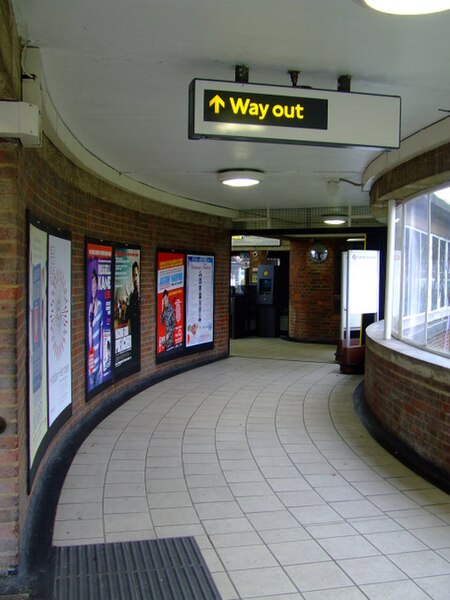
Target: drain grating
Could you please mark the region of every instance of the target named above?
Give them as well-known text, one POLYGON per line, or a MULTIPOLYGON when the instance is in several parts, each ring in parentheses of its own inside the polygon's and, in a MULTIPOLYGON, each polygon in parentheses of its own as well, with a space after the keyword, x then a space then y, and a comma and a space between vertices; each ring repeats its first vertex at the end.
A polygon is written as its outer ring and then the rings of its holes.
POLYGON ((221 600, 219 594, 194 538, 186 537, 155 540, 65 547, 56 547, 56 561, 53 600, 221 600))

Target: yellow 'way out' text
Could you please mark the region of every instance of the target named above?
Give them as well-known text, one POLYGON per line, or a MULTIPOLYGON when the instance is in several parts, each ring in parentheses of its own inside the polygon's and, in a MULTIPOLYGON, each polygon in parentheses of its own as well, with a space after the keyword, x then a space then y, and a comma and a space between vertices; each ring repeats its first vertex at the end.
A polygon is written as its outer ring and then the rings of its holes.
POLYGON ((304 108, 301 104, 289 105, 276 104, 272 106, 268 103, 261 103, 251 102, 250 98, 234 98, 230 96, 230 104, 233 114, 237 114, 248 115, 256 117, 262 121, 265 119, 269 111, 275 118, 304 119, 304 108))

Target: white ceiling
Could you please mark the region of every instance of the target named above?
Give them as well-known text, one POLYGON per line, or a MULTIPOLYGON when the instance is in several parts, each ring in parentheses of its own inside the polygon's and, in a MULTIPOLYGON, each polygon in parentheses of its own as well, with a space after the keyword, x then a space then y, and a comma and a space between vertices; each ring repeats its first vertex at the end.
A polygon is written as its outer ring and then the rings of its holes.
POLYGON ((251 83, 291 86, 288 69, 301 70, 299 84, 335 91, 339 75, 351 74, 353 92, 399 95, 402 99, 401 135, 402 139, 448 115, 438 109, 450 109, 450 86, 449 51, 450 11, 423 17, 395 17, 373 12, 354 0, 68 0, 12 0, 21 37, 31 46, 40 47, 45 84, 62 121, 87 150, 117 171, 166 193, 236 210, 276 208, 290 209, 320 206, 368 206, 368 193, 343 182, 337 195, 327 195, 326 181, 339 178, 360 182, 365 168, 380 152, 362 148, 328 148, 249 142, 188 139, 188 86, 194 78, 234 81, 234 65, 248 64, 251 83), (256 188, 243 190, 229 189, 217 183, 217 171, 229 168, 251 168, 267 172, 264 182, 256 188))

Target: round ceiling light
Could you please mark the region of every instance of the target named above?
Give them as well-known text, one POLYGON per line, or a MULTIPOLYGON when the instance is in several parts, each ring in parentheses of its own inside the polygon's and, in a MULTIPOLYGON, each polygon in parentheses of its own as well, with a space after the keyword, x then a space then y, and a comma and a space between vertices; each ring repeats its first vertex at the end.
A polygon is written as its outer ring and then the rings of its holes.
POLYGON ((259 184, 264 177, 264 173, 256 170, 242 170, 238 169, 236 170, 230 170, 220 171, 218 174, 218 181, 223 184, 232 187, 250 187, 259 184))
POLYGON ((343 224, 347 222, 347 217, 343 215, 337 214, 324 214, 323 216, 322 214, 323 221, 325 224, 332 225, 339 225, 343 224))
POLYGON ((440 12, 450 9, 450 0, 363 0, 363 3, 369 7, 380 12, 396 15, 422 15, 440 12))

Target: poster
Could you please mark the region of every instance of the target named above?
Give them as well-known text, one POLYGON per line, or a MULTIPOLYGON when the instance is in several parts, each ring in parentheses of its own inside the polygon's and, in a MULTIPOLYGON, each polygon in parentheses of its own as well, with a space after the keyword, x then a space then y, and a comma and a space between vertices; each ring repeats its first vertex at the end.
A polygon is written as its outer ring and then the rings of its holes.
POLYGON ((86 248, 87 263, 86 274, 86 362, 87 390, 88 394, 97 391, 107 383, 112 381, 112 260, 113 256, 112 245, 99 242, 88 242, 86 248))
POLYGON ((29 386, 28 409, 29 437, 29 455, 30 465, 33 464, 36 454, 48 428, 47 377, 47 359, 46 355, 47 345, 47 252, 48 248, 47 232, 30 223, 29 228, 28 277, 28 375, 29 386))
POLYGON ((71 241, 51 235, 48 238, 48 381, 49 427, 71 402, 72 383, 71 370, 71 241))
POLYGON ((214 293, 214 257, 201 255, 187 255, 186 264, 186 346, 187 348, 213 342, 214 293))
POLYGON ((141 305, 140 290, 140 249, 123 246, 116 246, 114 253, 114 357, 114 367, 117 373, 121 370, 140 370, 140 309, 141 305))
POLYGON ((184 254, 180 253, 159 251, 157 255, 157 353, 160 357, 170 354, 175 350, 183 348, 184 342, 184 254))

